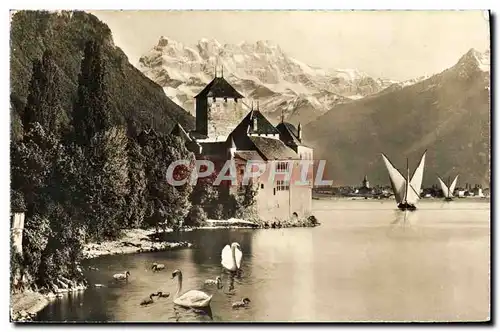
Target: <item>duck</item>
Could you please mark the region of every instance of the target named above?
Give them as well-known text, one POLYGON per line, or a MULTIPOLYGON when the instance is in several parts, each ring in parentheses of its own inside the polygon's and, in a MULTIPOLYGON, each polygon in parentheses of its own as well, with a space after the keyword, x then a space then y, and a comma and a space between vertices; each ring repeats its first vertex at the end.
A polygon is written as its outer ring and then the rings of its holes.
POLYGON ((152 269, 154 271, 159 271, 165 269, 165 265, 163 264, 159 264, 155 262, 154 264, 153 262, 152 269))
POLYGON ((249 298, 244 298, 240 301, 235 302, 232 304, 232 308, 234 309, 238 308, 245 307, 251 302, 249 298))
POLYGON ((223 248, 221 255, 222 260, 221 261, 222 266, 228 270, 232 272, 236 271, 241 268, 242 252, 239 243, 233 242, 231 246, 227 245, 223 248))
POLYGON ((128 271, 126 271, 123 273, 114 274, 113 277, 116 281, 120 281, 127 280, 128 282, 128 277, 130 276, 130 272, 128 271))
POLYGON ((144 299, 140 304, 142 306, 154 303, 154 299, 152 298, 157 294, 151 293, 153 294, 150 294, 149 298, 144 299))
POLYGON ((170 296, 170 293, 169 292, 163 293, 162 291, 158 291, 156 294, 157 297, 162 298, 166 298, 170 296))
POLYGON ((213 279, 208 279, 204 281, 205 285, 217 285, 217 288, 221 288, 222 284, 222 280, 220 276, 217 276, 215 280, 213 279))
POLYGON ((174 296, 174 303, 178 305, 183 307, 194 308, 205 308, 209 306, 213 295, 208 295, 207 293, 197 290, 190 290, 181 295, 180 294, 182 290, 182 284, 183 278, 181 270, 175 270, 172 274, 172 278, 173 280, 176 276, 178 280, 178 286, 176 294, 174 296))

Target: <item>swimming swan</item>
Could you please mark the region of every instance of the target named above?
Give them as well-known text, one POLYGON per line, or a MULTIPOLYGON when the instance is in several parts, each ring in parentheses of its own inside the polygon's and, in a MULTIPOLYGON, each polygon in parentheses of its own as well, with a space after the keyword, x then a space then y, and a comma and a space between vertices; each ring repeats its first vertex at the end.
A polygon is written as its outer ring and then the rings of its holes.
POLYGON ((113 277, 115 280, 120 281, 124 280, 128 280, 129 275, 130 277, 130 272, 128 271, 123 272, 125 273, 114 274, 113 277))
POLYGON ((249 298, 244 298, 240 301, 235 302, 232 304, 232 308, 234 309, 242 307, 245 307, 251 302, 249 298))
POLYGON ((161 298, 166 298, 170 296, 170 293, 169 292, 163 293, 162 291, 158 291, 156 294, 156 296, 160 297, 161 298))
POLYGON ((154 303, 153 297, 157 294, 152 293, 154 294, 150 294, 149 298, 144 299, 140 304, 142 306, 154 303))
POLYGON ((223 248, 222 252, 221 257, 222 258, 221 263, 223 267, 232 272, 236 271, 241 268, 242 253, 240 245, 235 242, 231 244, 231 246, 227 245, 223 248))
POLYGON ((207 285, 217 285, 217 288, 221 288, 222 284, 222 280, 220 276, 217 276, 215 280, 211 279, 207 279, 204 283, 207 285))
POLYGON ((185 293, 180 295, 182 288, 182 272, 179 270, 175 270, 172 274, 172 279, 178 276, 178 288, 173 301, 176 304, 184 307, 195 308, 204 308, 209 306, 212 296, 198 290, 190 290, 185 293))
POLYGON ((159 271, 165 269, 165 265, 163 264, 153 263, 152 268, 153 271, 159 271))

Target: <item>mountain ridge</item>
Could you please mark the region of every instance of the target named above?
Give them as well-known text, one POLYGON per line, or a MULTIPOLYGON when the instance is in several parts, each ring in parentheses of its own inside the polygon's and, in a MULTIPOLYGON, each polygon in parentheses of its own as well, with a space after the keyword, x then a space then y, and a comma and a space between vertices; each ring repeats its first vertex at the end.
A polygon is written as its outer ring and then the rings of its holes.
POLYGON ((428 149, 428 154, 424 184, 428 185, 436 183, 435 174, 447 176, 457 172, 461 174, 461 182, 488 185, 490 180, 489 156, 490 150, 490 114, 489 89, 490 75, 488 63, 489 52, 481 53, 472 49, 459 59, 455 65, 443 71, 415 84, 387 91, 347 104, 336 106, 304 127, 304 137, 307 142, 315 147, 315 157, 327 159, 327 173, 336 181, 343 184, 351 184, 359 182, 366 173, 373 183, 388 183, 387 174, 379 155, 382 151, 399 167, 406 165, 406 157, 410 158, 410 167, 419 158, 424 149, 428 149))
POLYGON ((161 36, 156 45, 141 57, 137 66, 143 73, 163 87, 167 95, 190 112, 194 112, 194 104, 192 97, 215 76, 215 67, 218 66, 218 76, 224 74, 230 83, 248 98, 259 99, 262 111, 267 111, 271 121, 276 122, 280 120, 282 111, 288 121, 306 123, 325 112, 335 104, 347 102, 380 92, 398 81, 380 78, 374 78, 356 69, 323 69, 308 65, 287 55, 278 44, 268 41, 258 41, 254 43, 242 42, 235 44, 222 44, 215 39, 201 39, 194 45, 186 45, 170 38, 161 36))

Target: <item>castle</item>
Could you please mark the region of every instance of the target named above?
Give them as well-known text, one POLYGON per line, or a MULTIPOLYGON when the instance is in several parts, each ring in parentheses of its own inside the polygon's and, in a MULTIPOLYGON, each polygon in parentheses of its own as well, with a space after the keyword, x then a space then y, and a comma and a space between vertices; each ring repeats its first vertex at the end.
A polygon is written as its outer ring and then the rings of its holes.
POLYGON ((313 149, 303 144, 301 124, 296 127, 282 118, 276 127, 264 116, 258 107, 248 107, 243 101, 244 97, 221 76, 215 75, 213 80, 195 96, 196 116, 196 129, 188 133, 180 124, 176 124, 171 134, 183 137, 188 148, 195 153, 197 159, 208 159, 214 162, 217 172, 227 160, 233 161, 236 166, 237 181, 234 190, 242 187, 247 160, 265 165, 265 171, 253 185, 257 188, 256 203, 256 210, 262 220, 287 219, 293 216, 302 217, 309 215, 311 211, 313 176, 313 149), (305 177, 299 164, 309 159, 311 164, 305 177), (286 175, 290 169, 292 174, 286 175))

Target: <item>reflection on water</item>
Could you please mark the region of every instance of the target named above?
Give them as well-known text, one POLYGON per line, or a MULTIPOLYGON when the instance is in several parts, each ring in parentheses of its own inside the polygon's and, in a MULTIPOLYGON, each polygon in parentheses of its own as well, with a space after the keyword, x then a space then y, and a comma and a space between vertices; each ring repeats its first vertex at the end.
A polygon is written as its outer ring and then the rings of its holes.
POLYGON ((103 257, 87 261, 88 265, 99 268, 86 272, 90 282, 104 284, 108 287, 95 288, 57 300, 39 314, 38 320, 63 321, 181 321, 309 321, 440 320, 445 321, 468 320, 485 320, 489 315, 490 218, 488 201, 460 202, 423 201, 416 212, 397 211, 391 201, 314 201, 315 214, 323 224, 318 228, 252 230, 208 230, 187 232, 168 236, 194 243, 197 248, 168 252, 103 257), (183 291, 198 289, 214 295, 208 312, 185 309, 172 304, 177 285, 170 272, 180 268, 184 277, 183 291), (240 243, 243 253, 242 270, 239 275, 233 275, 223 270, 220 263, 222 247, 233 242, 240 243), (151 293, 156 291, 170 292, 171 297, 156 299, 153 304, 143 307, 138 304, 151 293), (127 270, 132 273, 128 283, 117 283, 112 280, 112 274, 127 270), (232 303, 246 297, 251 299, 248 308, 232 309, 232 303), (221 290, 203 283, 207 279, 214 279, 220 275, 223 283, 221 290), (166 270, 153 273, 150 268, 153 262, 165 264, 166 270))

